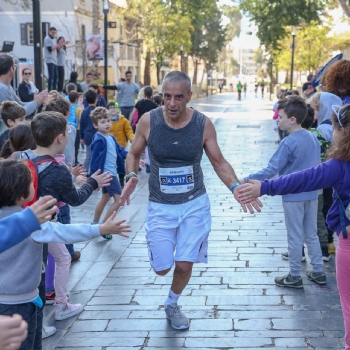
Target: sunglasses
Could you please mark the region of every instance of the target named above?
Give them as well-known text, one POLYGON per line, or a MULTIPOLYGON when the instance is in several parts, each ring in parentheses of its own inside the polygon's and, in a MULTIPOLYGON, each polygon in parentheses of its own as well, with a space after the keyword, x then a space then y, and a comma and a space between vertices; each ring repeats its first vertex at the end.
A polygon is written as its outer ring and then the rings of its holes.
POLYGON ((30 72, 26 72, 28 73, 24 73, 24 75, 31 75, 33 73, 30 72))
POLYGON ((350 105, 345 106, 345 108, 341 111, 343 107, 341 106, 336 105, 332 105, 332 109, 333 111, 336 115, 340 126, 343 127, 344 127, 341 121, 341 118, 347 113, 350 108, 350 105))

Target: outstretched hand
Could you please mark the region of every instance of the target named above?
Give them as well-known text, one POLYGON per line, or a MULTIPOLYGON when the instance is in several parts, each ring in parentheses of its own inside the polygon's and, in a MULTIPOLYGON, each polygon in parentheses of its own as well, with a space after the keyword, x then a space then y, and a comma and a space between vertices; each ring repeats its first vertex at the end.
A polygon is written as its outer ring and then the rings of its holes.
POLYGON ((257 180, 247 180, 247 185, 243 187, 244 186, 239 186, 238 193, 238 198, 240 199, 241 203, 248 203, 256 199, 261 196, 261 182, 257 180))
POLYGON ((78 177, 80 175, 86 176, 87 173, 84 167, 81 163, 78 163, 74 168, 70 162, 69 164, 69 169, 72 174, 76 177, 78 177))
POLYGON ((249 196, 249 201, 246 196, 243 198, 247 198, 243 201, 242 196, 241 194, 243 190, 244 191, 248 188, 252 187, 253 186, 249 183, 249 179, 247 184, 242 185, 238 186, 235 188, 233 193, 235 198, 240 204, 244 212, 246 213, 248 209, 251 214, 254 214, 254 208, 257 212, 261 212, 261 207, 263 206, 261 202, 258 198, 260 196, 260 192, 259 191, 259 195, 255 196, 256 197, 249 196))
POLYGON ((100 235, 113 234, 117 234, 124 237, 128 238, 129 236, 123 233, 126 232, 131 232, 130 225, 127 224, 123 225, 126 221, 126 220, 113 221, 116 216, 116 212, 114 211, 112 215, 108 218, 104 224, 100 225, 100 235))
POLYGON ((127 205, 131 204, 130 203, 130 197, 131 195, 134 191, 138 182, 138 179, 135 177, 131 177, 127 183, 125 184, 124 188, 120 197, 119 204, 123 206, 123 204, 124 206, 126 201, 127 205))
POLYGON ((108 171, 102 174, 100 174, 101 170, 99 168, 95 173, 91 175, 91 178, 95 179, 97 181, 98 185, 98 190, 99 188, 109 186, 110 182, 112 181, 113 177, 108 171))

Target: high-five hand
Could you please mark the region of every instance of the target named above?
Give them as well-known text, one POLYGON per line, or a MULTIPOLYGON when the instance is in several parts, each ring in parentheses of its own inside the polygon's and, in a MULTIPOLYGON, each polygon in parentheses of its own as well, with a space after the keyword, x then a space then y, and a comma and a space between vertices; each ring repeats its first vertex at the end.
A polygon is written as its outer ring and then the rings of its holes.
POLYGON ((240 193, 248 187, 249 187, 253 186, 250 184, 246 184, 235 187, 233 194, 236 200, 240 203, 243 210, 246 214, 247 210, 248 209, 251 214, 254 214, 254 208, 257 212, 261 212, 261 207, 263 206, 260 200, 256 197, 249 200, 247 200, 243 201, 241 197, 240 193))
POLYGON ((120 197, 120 201, 119 202, 121 205, 125 205, 125 201, 126 202, 128 206, 130 203, 130 197, 131 195, 134 191, 138 182, 138 179, 135 177, 131 177, 127 183, 125 184, 124 188, 120 197))

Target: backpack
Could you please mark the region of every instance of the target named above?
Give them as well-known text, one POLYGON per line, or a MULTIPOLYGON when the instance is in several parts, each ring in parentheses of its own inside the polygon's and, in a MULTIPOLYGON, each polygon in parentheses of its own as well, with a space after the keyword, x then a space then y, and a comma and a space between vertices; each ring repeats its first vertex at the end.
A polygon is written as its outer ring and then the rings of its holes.
MULTIPOLYGON (((43 155, 45 156, 39 156, 32 159, 29 159, 24 160, 25 164, 29 167, 30 170, 32 175, 32 179, 34 186, 34 195, 33 200, 29 202, 24 204, 23 207, 25 208, 31 205, 36 202, 37 198, 38 188, 38 183, 39 179, 38 174, 39 176, 38 166, 43 163, 47 162, 58 163, 54 158, 48 155, 43 155)), ((29 158, 28 155, 26 156, 29 158)))
POLYGON ((317 129, 311 129, 311 132, 315 133, 320 145, 320 150, 321 160, 322 162, 325 161, 325 157, 326 153, 331 146, 332 145, 331 141, 327 141, 317 129))

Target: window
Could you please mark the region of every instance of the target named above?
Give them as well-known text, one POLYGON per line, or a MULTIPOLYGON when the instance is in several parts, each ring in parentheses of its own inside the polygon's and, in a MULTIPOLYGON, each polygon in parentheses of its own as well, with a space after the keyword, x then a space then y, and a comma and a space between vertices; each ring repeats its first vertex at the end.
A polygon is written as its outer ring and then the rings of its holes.
MULTIPOLYGON (((32 46, 34 45, 34 32, 33 23, 22 23, 21 25, 20 23, 21 35, 21 45, 25 45, 32 46)), ((42 40, 47 36, 49 27, 50 27, 50 23, 46 22, 42 22, 42 40)))

